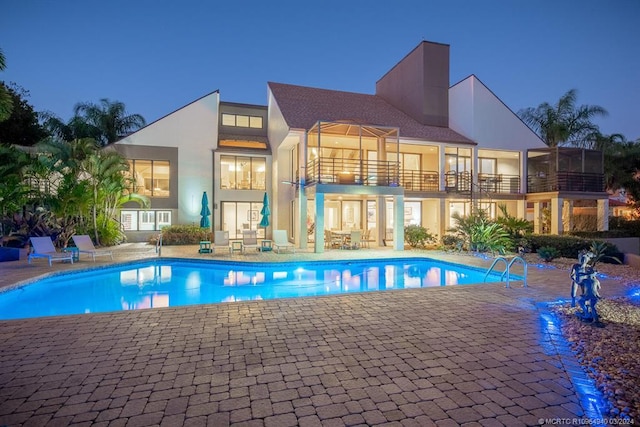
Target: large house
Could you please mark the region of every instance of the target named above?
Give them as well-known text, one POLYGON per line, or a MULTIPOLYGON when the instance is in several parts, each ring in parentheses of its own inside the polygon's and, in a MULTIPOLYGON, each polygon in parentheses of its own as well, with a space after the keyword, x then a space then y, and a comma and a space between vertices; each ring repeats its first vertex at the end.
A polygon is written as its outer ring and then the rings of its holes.
POLYGON ((151 209, 124 208, 121 213, 122 224, 131 240, 142 239, 169 224, 199 224, 202 196, 205 190, 211 201, 212 229, 229 231, 231 239, 239 237, 244 229, 257 229, 260 237, 269 238, 272 229, 285 229, 297 247, 325 251, 328 230, 363 229, 374 245, 404 248, 404 225, 420 224, 441 237, 452 224, 453 213, 468 214, 479 207, 493 216, 499 215, 502 204, 510 215, 533 220, 535 231, 559 234, 574 228, 575 210, 590 210, 599 230, 608 229, 608 197, 604 189, 602 152, 548 147, 495 94, 473 75, 451 86, 449 80, 449 45, 423 41, 378 81, 373 95, 268 82, 267 106, 222 102, 217 90, 175 111, 117 142, 114 147, 130 160, 134 191, 151 197, 151 209), (271 226, 265 229, 258 226, 265 191, 271 202, 271 226))

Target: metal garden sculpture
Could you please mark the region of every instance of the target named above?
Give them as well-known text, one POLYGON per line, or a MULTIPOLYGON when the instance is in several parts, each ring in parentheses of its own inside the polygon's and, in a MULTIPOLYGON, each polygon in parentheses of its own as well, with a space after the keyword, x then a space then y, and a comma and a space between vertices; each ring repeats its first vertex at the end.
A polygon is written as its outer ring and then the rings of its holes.
POLYGON ((579 263, 573 265, 571 271, 572 286, 571 291, 572 307, 575 307, 578 288, 582 292, 578 302, 583 312, 577 314, 584 322, 590 322, 599 323, 599 319, 596 308, 596 304, 600 298, 599 291, 601 286, 597 276, 597 270, 590 264, 596 255, 590 251, 581 251, 579 255, 579 263))

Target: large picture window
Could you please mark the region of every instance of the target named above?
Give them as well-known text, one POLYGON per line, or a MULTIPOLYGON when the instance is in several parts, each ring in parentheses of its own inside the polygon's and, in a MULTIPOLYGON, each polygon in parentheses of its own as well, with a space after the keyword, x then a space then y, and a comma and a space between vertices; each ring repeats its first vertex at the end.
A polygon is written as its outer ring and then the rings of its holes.
POLYGON ((220 177, 220 189, 227 189, 250 190, 265 190, 266 186, 265 180, 266 174, 266 159, 259 157, 225 156, 221 156, 220 177))
POLYGON ((130 170, 130 175, 132 179, 132 186, 131 191, 135 193, 151 197, 165 198, 170 196, 170 166, 169 161, 159 160, 148 160, 136 159, 134 160, 129 160, 130 170))
POLYGON ((154 231, 161 230, 162 227, 171 225, 171 211, 151 210, 121 210, 121 224, 124 231, 154 231))
POLYGON ((262 202, 222 202, 222 216, 223 220, 222 229, 228 231, 231 239, 242 238, 242 230, 257 230, 258 237, 264 238, 264 228, 258 226, 261 220, 260 212, 263 206, 262 202))

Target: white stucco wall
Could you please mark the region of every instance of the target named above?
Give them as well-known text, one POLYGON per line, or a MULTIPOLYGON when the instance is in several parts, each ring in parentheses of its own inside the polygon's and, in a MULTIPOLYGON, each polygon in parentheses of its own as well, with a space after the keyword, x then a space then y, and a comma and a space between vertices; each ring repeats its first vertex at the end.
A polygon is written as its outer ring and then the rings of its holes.
MULTIPOLYGON (((268 137, 272 152, 272 180, 273 206, 272 211, 274 224, 274 228, 290 230, 293 220, 292 203, 296 198, 296 187, 286 182, 295 180, 295 171, 291 171, 291 149, 304 141, 304 132, 297 130, 291 130, 286 122, 282 113, 272 92, 268 89, 268 137)), ((289 232, 289 238, 294 236, 293 232, 289 232)))
POLYGON ((218 136, 219 93, 215 92, 201 98, 170 114, 152 123, 131 135, 117 142, 116 144, 129 145, 172 147, 178 147, 178 218, 172 221, 177 224, 199 223, 200 219, 201 200, 203 191, 207 191, 210 198, 213 192, 213 156, 212 151, 216 148, 218 136))
POLYGON ((449 122, 452 129, 471 139, 477 143, 479 148, 518 150, 525 150, 535 148, 546 148, 544 142, 520 120, 518 116, 512 111, 478 79, 473 74, 449 89, 449 122))

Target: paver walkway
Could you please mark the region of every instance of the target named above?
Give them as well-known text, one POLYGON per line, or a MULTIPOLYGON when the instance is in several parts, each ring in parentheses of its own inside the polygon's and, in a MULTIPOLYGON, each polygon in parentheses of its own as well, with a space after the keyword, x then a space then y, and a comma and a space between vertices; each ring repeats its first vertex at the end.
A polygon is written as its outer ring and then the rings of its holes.
MULTIPOLYGON (((537 303, 567 296, 569 289, 568 271, 529 269, 529 288, 505 289, 502 284, 419 289, 197 306, 0 322, 0 425, 187 426, 351 426, 355 425, 416 426, 500 426, 539 425, 542 418, 578 418, 585 413, 569 374, 571 358, 561 357, 544 326, 537 303)), ((41 272, 49 268, 18 262, 0 264, 1 286, 41 272)), ((316 254, 277 255, 264 254, 243 259, 319 259, 316 254)), ((614 280, 603 280, 604 297, 624 292, 614 280)), ((165 256, 190 256, 183 248, 165 249, 165 256)), ((463 263, 488 266, 489 262, 475 257, 464 257, 463 263)), ((416 252, 377 252, 378 256, 416 255, 416 252)), ((351 256, 372 257, 376 251, 355 251, 351 256)), ((336 251, 320 258, 345 257, 336 251)), ((63 265, 53 269, 79 268, 63 265)), ((80 262, 85 268, 93 263, 80 262)))

